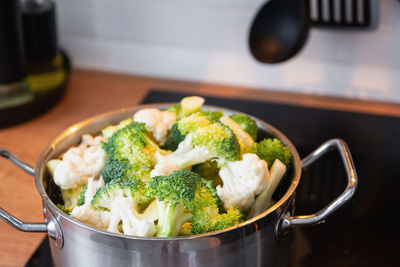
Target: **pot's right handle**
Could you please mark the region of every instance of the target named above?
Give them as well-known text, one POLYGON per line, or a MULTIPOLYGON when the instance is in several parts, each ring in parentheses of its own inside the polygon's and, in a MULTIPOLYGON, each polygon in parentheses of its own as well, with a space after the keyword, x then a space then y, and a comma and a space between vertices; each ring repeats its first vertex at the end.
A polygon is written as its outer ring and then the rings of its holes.
MULTIPOLYGON (((48 220, 47 222, 39 223, 30 223, 24 222, 18 219, 0 207, 0 218, 7 223, 18 230, 26 232, 44 232, 48 233, 50 237, 56 240, 60 240, 60 230, 58 224, 55 220, 48 220)), ((28 164, 24 162, 14 155, 7 150, 0 147, 0 157, 4 157, 12 162, 27 173, 33 176, 34 174, 34 169, 28 164)))
POLYGON ((337 148, 338 151, 342 159, 346 173, 347 179, 347 186, 343 193, 327 206, 315 214, 308 215, 294 216, 290 217, 286 215, 283 216, 278 231, 282 233, 286 232, 291 228, 323 223, 329 215, 349 201, 354 194, 358 183, 356 172, 350 152, 346 143, 340 139, 331 139, 324 143, 317 149, 302 160, 302 168, 309 166, 333 148, 337 148))

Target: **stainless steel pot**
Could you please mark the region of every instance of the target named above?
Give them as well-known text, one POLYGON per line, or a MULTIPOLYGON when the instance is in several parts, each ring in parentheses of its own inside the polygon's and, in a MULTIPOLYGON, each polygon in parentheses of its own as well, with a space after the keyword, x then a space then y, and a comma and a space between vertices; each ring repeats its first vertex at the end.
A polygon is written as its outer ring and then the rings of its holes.
MULTIPOLYGON (((70 127, 55 139, 41 154, 34 169, 6 150, 0 148, 0 155, 10 160, 26 172, 34 176, 37 188, 42 198, 45 222, 41 223, 25 223, 0 208, 0 215, 3 220, 18 230, 29 232, 48 232, 52 256, 56 266, 194 266, 284 266, 288 264, 290 239, 289 230, 294 227, 298 227, 322 223, 332 213, 348 201, 354 194, 357 184, 357 176, 348 147, 341 139, 333 139, 326 142, 305 158, 301 160, 295 147, 282 133, 267 123, 255 118, 262 134, 275 136, 288 146, 294 158, 293 176, 291 181, 282 197, 275 204, 262 214, 233 227, 219 231, 195 236, 162 239, 127 236, 103 231, 84 224, 67 215, 58 209, 50 197, 52 193, 52 181, 46 169, 46 163, 51 159, 57 158, 71 146, 79 143, 82 133, 96 134, 107 125, 115 124, 121 120, 132 116, 138 109, 154 107, 164 109, 168 104, 161 105, 144 105, 101 115, 76 124, 70 127), (347 175, 347 186, 343 193, 327 206, 315 214, 298 216, 293 216, 295 192, 300 180, 301 169, 308 166, 317 160, 332 148, 336 148, 342 159, 347 175)), ((235 111, 216 107, 206 106, 205 108, 222 110, 227 114, 236 113, 235 111)))

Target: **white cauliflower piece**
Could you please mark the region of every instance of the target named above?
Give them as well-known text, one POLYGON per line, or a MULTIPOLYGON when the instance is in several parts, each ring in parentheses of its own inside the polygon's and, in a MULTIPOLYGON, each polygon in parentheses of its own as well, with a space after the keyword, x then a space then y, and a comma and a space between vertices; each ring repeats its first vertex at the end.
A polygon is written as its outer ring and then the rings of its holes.
POLYGON ((153 218, 146 218, 146 216, 141 215, 137 213, 136 209, 133 202, 128 198, 121 197, 114 199, 111 203, 111 218, 108 230, 112 232, 120 233, 118 226, 120 221, 122 221, 122 230, 125 235, 129 235, 145 237, 150 237, 155 235, 156 229, 153 218))
POLYGON ((78 146, 70 148, 63 156, 61 162, 54 168, 54 182, 63 190, 69 189, 74 187, 77 185, 82 185, 86 184, 89 177, 98 177, 104 166, 106 158, 106 154, 101 145, 102 138, 101 136, 93 137, 89 135, 83 135, 81 144, 78 146))
POLYGON ((154 168, 149 175, 152 177, 160 175, 166 176, 176 170, 184 169, 189 167, 209 160, 213 158, 213 157, 205 146, 197 146, 195 147, 191 144, 192 140, 192 135, 193 134, 189 133, 174 152, 166 155, 162 155, 157 151, 154 156, 154 160, 155 164, 154 168))
POLYGON ((162 111, 158 109, 153 108, 144 109, 140 110, 134 114, 133 120, 136 122, 140 122, 145 123, 148 130, 152 132, 155 139, 160 145, 164 145, 167 138, 168 132, 176 121, 176 114, 168 111, 162 111))
POLYGON ((99 180, 96 180, 92 177, 88 178, 88 182, 87 187, 85 194, 85 203, 81 206, 75 206, 71 213, 72 217, 77 219, 80 221, 104 230, 108 228, 110 221, 110 213, 107 211, 97 210, 92 207, 91 202, 95 193, 96 193, 97 189, 103 186, 104 182, 101 176, 99 180))
POLYGON ((243 155, 243 159, 239 161, 227 162, 220 170, 219 175, 223 182, 223 186, 216 186, 217 193, 227 210, 231 207, 236 207, 244 211, 249 209, 254 203, 256 195, 260 194, 264 189, 266 187, 269 176, 268 165, 264 160, 261 160, 256 154, 248 153, 243 155))

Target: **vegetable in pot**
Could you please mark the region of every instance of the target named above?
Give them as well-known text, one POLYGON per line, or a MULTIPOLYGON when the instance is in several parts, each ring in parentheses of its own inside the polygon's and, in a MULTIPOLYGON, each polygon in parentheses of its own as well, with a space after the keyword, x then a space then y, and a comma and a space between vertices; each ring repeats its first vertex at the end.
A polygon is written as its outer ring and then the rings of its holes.
POLYGON ((140 110, 131 118, 126 119, 115 125, 108 126, 96 137, 84 136, 81 144, 71 148, 59 159, 49 160, 48 167, 50 173, 61 190, 64 202, 57 204, 58 207, 78 220, 98 228, 121 234, 140 236, 173 237, 180 235, 200 234, 224 229, 242 222, 245 216, 250 219, 268 209, 273 201, 272 196, 280 181, 291 167, 292 157, 288 148, 278 139, 266 139, 256 143, 258 128, 254 120, 245 114, 224 115, 222 111, 212 111, 202 110, 204 99, 197 97, 188 97, 164 111, 153 109, 140 110))

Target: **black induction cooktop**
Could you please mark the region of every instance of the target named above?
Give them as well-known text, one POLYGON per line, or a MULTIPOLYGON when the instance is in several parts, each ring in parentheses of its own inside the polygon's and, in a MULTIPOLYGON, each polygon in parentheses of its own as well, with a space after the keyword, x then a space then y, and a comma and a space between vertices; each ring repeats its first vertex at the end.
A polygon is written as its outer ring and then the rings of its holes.
MULTIPOLYGON (((293 241, 291 249, 291 267, 382 266, 400 266, 399 252, 400 232, 400 217, 398 213, 400 205, 400 156, 400 118, 395 117, 329 110, 238 99, 228 99, 205 96, 207 104, 235 109, 252 115, 268 122, 282 131, 293 142, 302 158, 330 138, 340 138, 346 141, 351 151, 359 179, 359 185, 355 195, 348 204, 330 217, 324 224, 293 230, 293 241)), ((338 155, 333 151, 304 171, 296 196, 296 215, 304 215, 316 212, 337 197, 344 190, 346 183, 345 174, 338 155)), ((26 266, 52 266, 47 237, 32 257, 26 266)), ((185 94, 153 90, 144 99, 142 103, 178 102, 185 94)))

